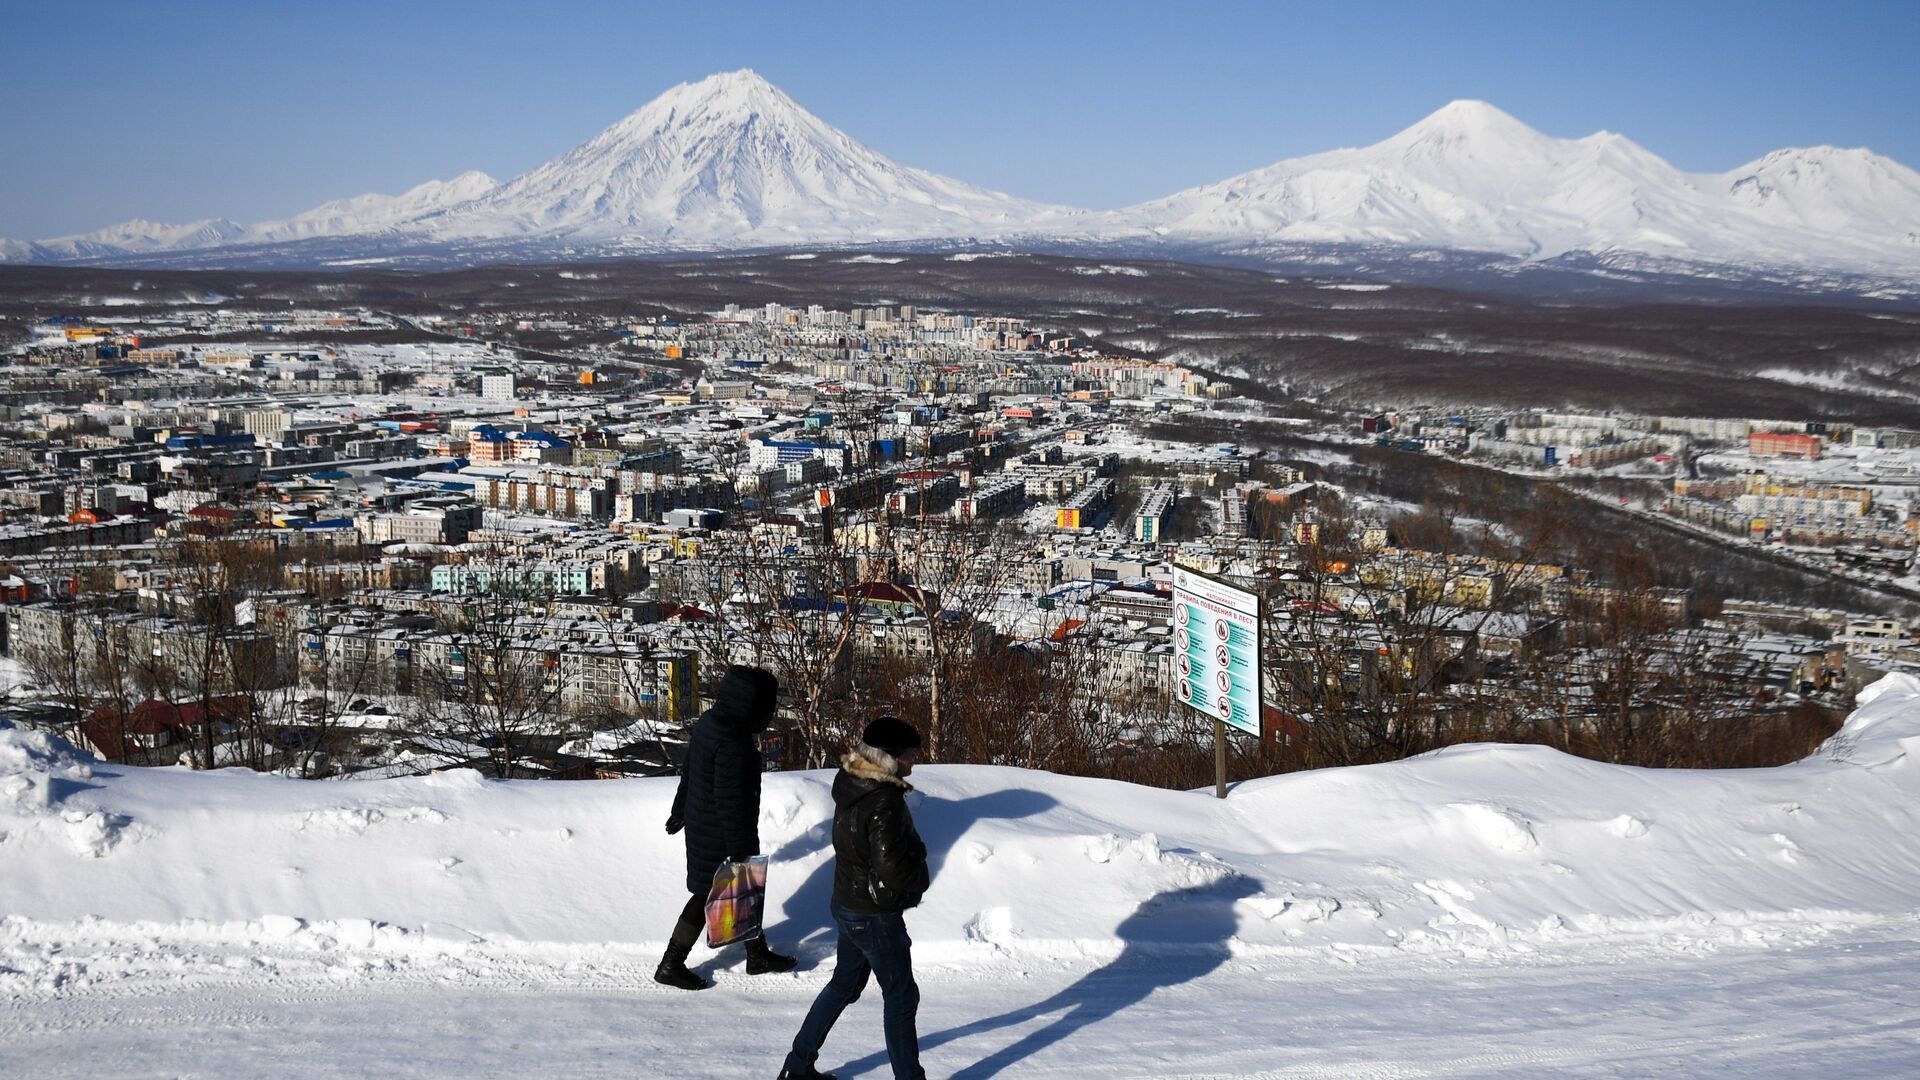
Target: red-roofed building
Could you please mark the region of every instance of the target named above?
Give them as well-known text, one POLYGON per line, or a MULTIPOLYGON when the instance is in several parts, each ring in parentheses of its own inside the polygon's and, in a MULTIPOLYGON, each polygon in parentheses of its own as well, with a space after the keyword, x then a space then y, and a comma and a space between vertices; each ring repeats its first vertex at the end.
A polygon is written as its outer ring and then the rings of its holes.
POLYGON ((153 699, 141 702, 123 716, 118 706, 103 706, 94 710, 81 725, 81 743, 105 760, 134 764, 151 764, 174 760, 178 755, 160 752, 163 748, 197 738, 209 714, 216 725, 230 725, 244 715, 247 700, 239 695, 214 699, 206 708, 198 701, 179 704, 153 699))
POLYGON ((252 523, 251 515, 235 508, 208 503, 194 507, 187 512, 188 532, 195 535, 206 535, 210 532, 224 533, 252 523))
POLYGON ((0 580, 0 603, 27 603, 34 599, 36 588, 34 584, 16 575, 9 575, 0 580))
POLYGON ((1823 440, 1818 434, 1755 432, 1749 435, 1749 455, 1756 457, 1797 457, 1815 460, 1821 456, 1823 440))
POLYGON ((894 615, 911 615, 939 611, 939 603, 936 595, 911 586, 903 586, 884 581, 861 583, 846 592, 849 609, 894 615))
POLYGON ((1301 719, 1271 706, 1262 704, 1262 738, 1271 747, 1291 746, 1305 741, 1308 734, 1307 726, 1301 719))

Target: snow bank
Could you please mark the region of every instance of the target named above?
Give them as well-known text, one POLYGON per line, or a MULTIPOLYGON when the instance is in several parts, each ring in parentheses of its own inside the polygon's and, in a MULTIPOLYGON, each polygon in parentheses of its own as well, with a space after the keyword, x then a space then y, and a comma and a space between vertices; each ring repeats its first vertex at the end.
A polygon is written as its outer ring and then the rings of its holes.
MULTIPOLYGON (((1721 772, 1659 771, 1606 766, 1536 747, 1476 744, 1390 765, 1300 774, 1241 783, 1228 799, 989 767, 925 767, 910 802, 937 857, 933 890, 910 921, 925 963, 1034 962, 1204 948, 1245 955, 1479 954, 1632 942, 1688 948, 1806 936, 1920 913, 1920 680, 1892 675, 1868 690, 1859 710, 1821 753, 1785 768, 1721 772)), ((485 949, 499 955, 644 959, 658 948, 683 900, 681 841, 662 832, 672 780, 492 783, 469 771, 356 783, 305 782, 241 771, 134 770, 94 762, 47 736, 0 728, 0 971, 31 969, 22 956, 56 957, 61 942, 92 940, 247 942, 372 955, 485 949)), ((768 776, 760 835, 774 857, 772 934, 783 945, 822 933, 831 883, 828 771, 768 776)))

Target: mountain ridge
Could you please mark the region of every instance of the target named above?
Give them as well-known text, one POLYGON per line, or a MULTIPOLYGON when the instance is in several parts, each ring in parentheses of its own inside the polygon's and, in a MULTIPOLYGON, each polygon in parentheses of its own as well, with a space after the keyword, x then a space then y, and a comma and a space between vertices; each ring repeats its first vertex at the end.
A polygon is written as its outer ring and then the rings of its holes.
POLYGON ((1008 246, 1197 248, 1253 257, 1280 250, 1358 248, 1388 253, 1453 252, 1529 265, 1565 260, 1688 268, 1796 269, 1897 279, 1920 273, 1920 172, 1866 149, 1823 146, 1777 150, 1723 173, 1685 173, 1623 135, 1604 131, 1573 140, 1545 135, 1485 100, 1455 100, 1380 142, 1300 156, 1117 210, 1085 211, 1018 198, 895 162, 817 117, 756 73, 743 69, 677 85, 561 155, 502 183, 474 171, 403 192, 336 200, 284 219, 245 226, 220 217, 173 226, 140 220, 38 243, 0 240, 0 262, 242 261, 259 253, 323 264, 337 247, 368 258, 481 260, 916 243, 995 243, 1008 246))
POLYGON ((1192 242, 1293 243, 1371 243, 1496 254, 1524 260, 1624 253, 1706 263, 1789 265, 1864 271, 1910 271, 1920 266, 1903 244, 1878 238, 1884 222, 1904 220, 1920 230, 1920 173, 1870 151, 1820 147, 1779 150, 1722 174, 1684 173, 1623 135, 1606 131, 1572 140, 1544 135, 1485 102, 1460 101, 1375 144, 1294 158, 1106 214, 1099 223, 1109 237, 1148 235, 1192 242))

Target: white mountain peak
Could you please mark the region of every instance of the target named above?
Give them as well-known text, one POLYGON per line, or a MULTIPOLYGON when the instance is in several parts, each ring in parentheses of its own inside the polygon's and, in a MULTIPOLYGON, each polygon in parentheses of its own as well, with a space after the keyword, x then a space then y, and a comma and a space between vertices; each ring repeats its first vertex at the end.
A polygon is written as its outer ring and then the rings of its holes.
POLYGON ((794 100, 751 68, 743 68, 734 71, 714 74, 703 79, 678 84, 658 96, 637 112, 653 107, 676 108, 696 108, 718 113, 751 113, 755 108, 784 107, 804 111, 794 100))
POLYGON ((1482 137, 1536 139, 1544 136, 1510 114, 1487 102, 1475 99, 1457 99, 1439 108, 1395 136, 1394 140, 1411 141, 1421 138, 1450 137, 1482 137))
POLYGON ((710 125, 747 127, 763 119, 787 125, 807 121, 826 127, 793 99, 750 69, 742 69, 677 84, 623 118, 581 147, 627 142, 677 128, 698 128, 710 125))
POLYGON ((478 239, 537 234, 585 240, 699 247, 872 241, 973 235, 982 228, 1035 225, 1065 212, 901 165, 820 119, 749 69, 675 86, 579 146, 474 201, 422 222, 439 239, 478 239))
POLYGON ((1121 234, 1150 235, 1173 241, 1272 245, 1335 243, 1476 251, 1537 260, 1575 253, 1630 254, 1691 261, 1865 269, 1914 268, 1913 244, 1900 240, 1920 226, 1920 174, 1865 151, 1782 151, 1723 176, 1686 174, 1625 136, 1605 131, 1577 139, 1549 137, 1484 101, 1456 100, 1378 144, 1296 158, 1108 215, 1121 234))
POLYGON ((1838 236, 1858 235, 1862 230, 1871 230, 1910 250, 1920 235, 1920 172, 1864 148, 1821 146, 1778 150, 1717 178, 1728 200, 1761 220, 1783 227, 1808 227, 1838 236))
POLYGON ((1887 184, 1901 186, 1920 184, 1920 173, 1899 162, 1864 148, 1844 148, 1826 145, 1776 150, 1729 173, 1733 176, 1762 175, 1799 182, 1829 185, 1862 184, 1887 184))

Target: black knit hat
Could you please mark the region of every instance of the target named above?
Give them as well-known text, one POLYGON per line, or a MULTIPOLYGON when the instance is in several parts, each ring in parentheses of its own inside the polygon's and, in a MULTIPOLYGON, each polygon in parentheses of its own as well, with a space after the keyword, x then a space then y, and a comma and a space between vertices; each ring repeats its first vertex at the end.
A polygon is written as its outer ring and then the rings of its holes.
POLYGON ((921 736, 913 727, 897 717, 888 715, 879 717, 867 725, 862 735, 862 741, 867 745, 890 754, 896 754, 919 749, 922 745, 921 736))

